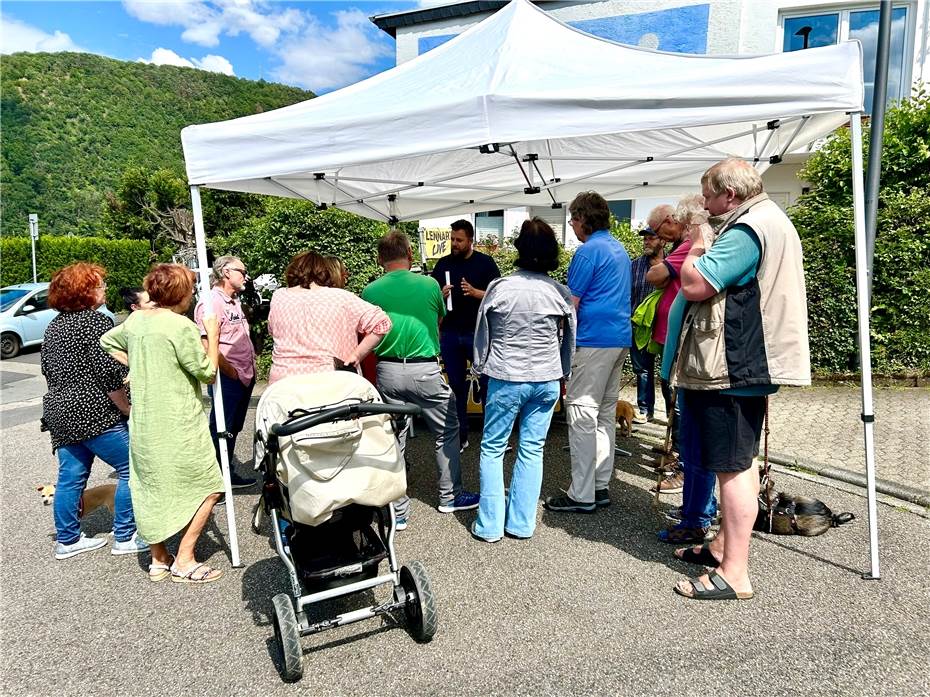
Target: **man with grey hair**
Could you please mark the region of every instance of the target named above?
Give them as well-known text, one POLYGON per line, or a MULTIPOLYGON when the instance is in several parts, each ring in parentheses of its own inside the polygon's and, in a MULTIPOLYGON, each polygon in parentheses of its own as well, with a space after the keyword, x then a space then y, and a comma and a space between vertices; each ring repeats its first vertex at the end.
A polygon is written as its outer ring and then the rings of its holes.
MULTIPOLYGON (((215 407, 211 409, 210 426, 218 461, 219 457, 219 437, 227 437, 230 456, 234 454, 236 438, 243 428, 255 380, 255 355, 249 332, 249 326, 238 297, 247 282, 248 275, 242 260, 233 256, 220 256, 214 261, 211 279, 212 288, 208 296, 200 300, 195 309, 195 318, 206 346, 206 333, 203 326, 206 302, 210 302, 219 323, 219 354, 218 377, 220 381, 225 425, 225 431, 222 435, 217 433, 215 407)), ((234 472, 230 457, 230 474, 233 488, 249 487, 255 483, 254 478, 243 477, 234 472)), ((211 385, 208 389, 213 398, 213 389, 211 385)))
POLYGON ((717 475, 721 492, 722 526, 716 538, 709 544, 676 550, 675 556, 684 561, 717 569, 693 579, 680 581, 674 590, 682 596, 699 599, 748 599, 754 595, 748 573, 749 544, 758 509, 759 475, 753 459, 757 453, 768 397, 782 385, 810 385, 810 367, 805 286, 801 244, 794 226, 781 209, 763 193, 761 177, 753 166, 742 160, 727 159, 707 169, 701 180, 705 210, 719 220, 713 242, 707 245, 698 226, 693 231, 691 249, 681 269, 682 295, 690 304, 682 308, 683 319, 677 340, 678 356, 670 371, 670 380, 683 392, 683 405, 694 425, 700 452, 700 467, 717 475))

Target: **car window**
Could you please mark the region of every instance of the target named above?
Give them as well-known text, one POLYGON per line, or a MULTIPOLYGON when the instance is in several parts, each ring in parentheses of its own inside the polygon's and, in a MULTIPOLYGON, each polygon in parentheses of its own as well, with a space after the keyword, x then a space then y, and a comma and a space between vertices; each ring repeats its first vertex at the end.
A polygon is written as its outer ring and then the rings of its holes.
POLYGON ((40 291, 30 298, 29 303, 35 306, 36 310, 44 310, 48 309, 48 289, 40 291))
POLYGON ((28 291, 23 289, 4 289, 0 291, 0 312, 8 310, 11 307, 28 293, 28 291))

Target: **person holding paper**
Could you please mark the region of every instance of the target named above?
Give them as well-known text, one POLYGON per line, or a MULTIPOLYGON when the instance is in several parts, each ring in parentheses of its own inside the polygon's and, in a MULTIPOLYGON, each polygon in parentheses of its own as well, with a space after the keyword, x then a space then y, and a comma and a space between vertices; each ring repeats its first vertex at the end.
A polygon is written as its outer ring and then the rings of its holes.
MULTIPOLYGON (((474 249, 474 228, 469 221, 462 219, 451 224, 450 254, 439 259, 432 273, 433 278, 440 284, 446 303, 451 298, 452 306, 442 321, 440 332, 440 351, 450 386, 455 394, 462 451, 469 446, 468 435, 467 409, 468 395, 467 371, 473 350, 475 328, 480 304, 490 283, 501 275, 493 258, 474 249)), ((483 396, 486 392, 487 378, 479 380, 479 399, 483 402, 483 396)))

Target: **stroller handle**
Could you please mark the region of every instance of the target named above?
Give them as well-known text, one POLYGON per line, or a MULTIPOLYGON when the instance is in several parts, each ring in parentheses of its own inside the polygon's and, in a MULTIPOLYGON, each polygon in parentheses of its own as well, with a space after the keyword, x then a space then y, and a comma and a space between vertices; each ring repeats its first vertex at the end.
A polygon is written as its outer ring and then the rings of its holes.
POLYGON ((291 419, 283 423, 271 425, 270 433, 275 436, 289 436, 320 424, 334 421, 349 417, 354 417, 378 414, 405 415, 415 416, 421 414, 421 407, 411 404, 361 403, 338 406, 318 413, 310 414, 291 419))

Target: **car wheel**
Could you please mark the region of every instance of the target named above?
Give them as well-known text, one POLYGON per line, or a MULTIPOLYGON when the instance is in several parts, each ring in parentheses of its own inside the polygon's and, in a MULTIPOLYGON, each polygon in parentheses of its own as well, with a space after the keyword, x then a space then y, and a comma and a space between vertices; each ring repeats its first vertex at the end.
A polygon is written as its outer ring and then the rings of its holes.
POLYGON ((18 336, 11 332, 2 333, 2 338, 0 338, 0 356, 4 359, 8 359, 16 357, 20 352, 21 346, 21 342, 18 336))

